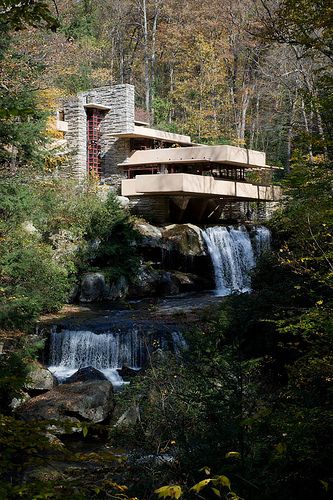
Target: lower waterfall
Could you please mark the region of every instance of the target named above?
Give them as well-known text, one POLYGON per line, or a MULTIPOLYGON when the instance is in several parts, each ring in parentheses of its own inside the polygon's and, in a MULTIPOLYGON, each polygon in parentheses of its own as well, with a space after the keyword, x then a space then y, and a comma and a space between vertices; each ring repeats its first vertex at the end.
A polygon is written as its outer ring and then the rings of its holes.
POLYGON ((250 270, 254 267, 257 258, 270 247, 270 233, 267 228, 260 226, 248 232, 246 228, 242 226, 238 228, 230 227, 215 226, 206 229, 203 233, 203 237, 206 243, 208 251, 211 257, 214 270, 216 288, 215 293, 219 296, 225 296, 235 292, 245 293, 251 290, 250 270))
POLYGON ((124 332, 116 332, 108 331, 104 333, 97 333, 87 330, 64 330, 59 332, 51 331, 50 342, 49 369, 59 381, 63 382, 81 368, 92 367, 102 372, 105 376, 115 387, 121 386, 124 382, 118 371, 126 366, 132 370, 139 370, 145 365, 151 352, 155 349, 170 350, 178 357, 186 347, 186 341, 180 332, 176 331, 155 336, 146 337, 141 328, 133 327, 124 332))

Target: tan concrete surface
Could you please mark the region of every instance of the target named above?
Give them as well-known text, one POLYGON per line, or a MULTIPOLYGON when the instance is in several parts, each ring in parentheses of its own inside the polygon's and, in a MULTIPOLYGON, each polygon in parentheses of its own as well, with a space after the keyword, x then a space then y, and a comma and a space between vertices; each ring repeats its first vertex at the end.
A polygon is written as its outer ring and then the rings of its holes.
POLYGON ((225 180, 217 180, 210 176, 204 176, 189 174, 158 174, 154 175, 138 175, 135 179, 125 180, 122 181, 122 195, 128 197, 142 195, 185 195, 209 197, 215 196, 250 200, 273 201, 278 201, 281 196, 281 188, 278 186, 260 186, 248 183, 225 180))
POLYGON ((133 152, 127 160, 119 165, 123 167, 156 164, 181 163, 220 163, 248 168, 259 167, 266 167, 266 153, 232 146, 222 145, 217 146, 199 146, 180 148, 168 148, 151 150, 137 151, 133 152))
POLYGON ((168 142, 172 142, 181 144, 186 145, 190 145, 192 144, 190 136, 173 133, 168 132, 150 128, 142 126, 135 125, 133 131, 129 132, 123 132, 114 134, 115 136, 125 138, 147 138, 160 140, 168 142))

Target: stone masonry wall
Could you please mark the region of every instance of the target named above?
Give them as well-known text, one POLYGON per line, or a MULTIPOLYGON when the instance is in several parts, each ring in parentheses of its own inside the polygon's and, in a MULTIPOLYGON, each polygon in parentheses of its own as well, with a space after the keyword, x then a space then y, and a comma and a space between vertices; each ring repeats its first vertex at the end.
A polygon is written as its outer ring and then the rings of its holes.
POLYGON ((70 171, 72 176, 81 180, 85 178, 87 173, 86 164, 86 150, 87 146, 86 135, 86 115, 85 108, 83 107, 85 100, 82 95, 76 97, 69 100, 64 103, 64 109, 65 119, 68 123, 68 131, 65 136, 67 141, 71 164, 70 171))
POLYGON ((76 97, 64 103, 65 120, 68 122, 68 131, 66 135, 69 150, 72 157, 72 167, 73 175, 78 178, 83 178, 87 175, 86 160, 86 149, 87 145, 86 138, 86 112, 83 104, 91 102, 110 107, 110 111, 107 111, 101 125, 101 151, 102 177, 112 178, 114 175, 114 180, 119 185, 119 177, 122 177, 122 169, 117 168, 117 164, 123 162, 128 156, 130 152, 130 143, 129 139, 120 139, 112 134, 126 132, 131 133, 134 129, 134 86, 125 84, 121 85, 107 86, 94 89, 81 93, 76 97))
POLYGON ((168 221, 170 217, 169 198, 165 196, 150 197, 148 196, 140 196, 134 197, 130 197, 130 206, 131 212, 137 215, 144 217, 148 221, 154 223, 164 223, 168 221))

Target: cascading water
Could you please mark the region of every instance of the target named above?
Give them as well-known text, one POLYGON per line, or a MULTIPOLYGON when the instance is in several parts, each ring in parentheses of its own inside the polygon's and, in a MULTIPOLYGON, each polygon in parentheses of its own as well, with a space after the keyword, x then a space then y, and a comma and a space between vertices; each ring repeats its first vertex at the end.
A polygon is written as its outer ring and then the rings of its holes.
POLYGON ((271 236, 270 232, 268 228, 261 226, 259 226, 254 229, 254 236, 253 240, 254 244, 254 249, 256 258, 260 257, 263 253, 268 251, 270 250, 271 240, 271 236))
POLYGON ((219 296, 225 296, 235 292, 245 293, 251 290, 250 270, 254 267, 257 258, 265 251, 269 249, 270 243, 270 233, 268 229, 260 226, 254 229, 254 235, 251 241, 250 233, 242 226, 238 228, 215 226, 206 229, 203 233, 203 237, 212 260, 214 271, 216 288, 215 293, 219 296))
MULTIPOLYGON (((108 331, 100 334, 84 330, 64 330, 60 332, 51 332, 50 343, 50 364, 49 369, 61 383, 78 370, 85 367, 92 367, 102 372, 112 383, 115 387, 123 385, 124 381, 117 371, 126 366, 133 370, 138 370, 143 367, 147 359, 148 354, 152 349, 152 345, 140 329, 133 327, 124 332, 116 332, 108 331)), ((154 341, 154 347, 160 347, 164 350, 171 349, 178 356, 187 345, 179 331, 173 331, 167 335, 162 335, 159 339, 154 341)))

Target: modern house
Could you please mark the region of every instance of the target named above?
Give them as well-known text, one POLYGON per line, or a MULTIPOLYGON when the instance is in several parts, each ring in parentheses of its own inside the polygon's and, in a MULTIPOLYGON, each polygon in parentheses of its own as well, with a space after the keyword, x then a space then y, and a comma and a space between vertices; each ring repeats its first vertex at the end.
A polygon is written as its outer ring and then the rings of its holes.
POLYGON ((79 179, 85 179, 89 174, 120 191, 121 195, 129 198, 132 209, 138 213, 155 221, 194 222, 215 222, 232 207, 249 206, 249 202, 266 203, 276 202, 281 197, 280 188, 271 184, 271 174, 274 168, 266 165, 266 153, 225 145, 209 146, 192 143, 189 136, 167 132, 150 128, 147 118, 135 108, 134 86, 127 84, 102 87, 83 92, 68 100, 63 101, 63 108, 58 112, 57 129, 63 131, 71 158, 71 174, 79 179), (251 178, 267 178, 265 183, 251 182, 251 178))

